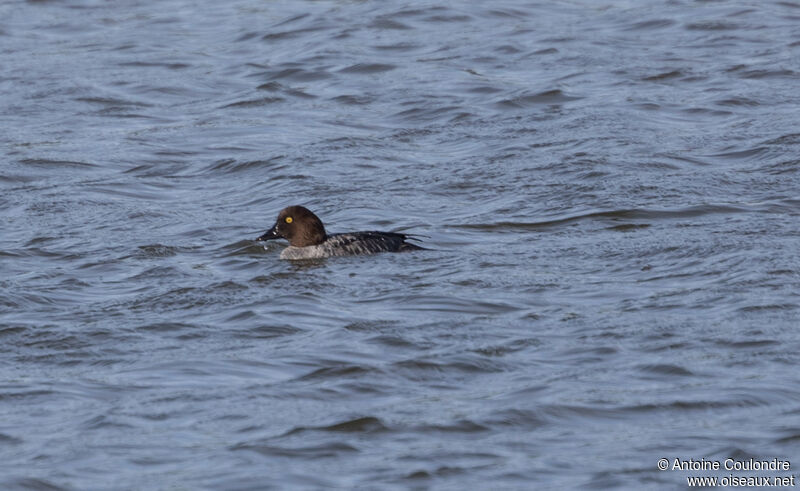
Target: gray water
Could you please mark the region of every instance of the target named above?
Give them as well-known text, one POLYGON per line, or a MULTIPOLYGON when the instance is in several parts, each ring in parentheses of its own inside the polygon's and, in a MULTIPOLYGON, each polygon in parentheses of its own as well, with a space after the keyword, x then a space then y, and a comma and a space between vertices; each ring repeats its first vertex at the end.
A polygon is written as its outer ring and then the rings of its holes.
POLYGON ((468 2, 328 1, 124 2, 66 1, 6 1, 0 5, 0 483, 2 489, 520 489, 573 487, 683 489, 687 476, 732 474, 657 470, 657 459, 782 459, 800 467, 800 256, 800 1, 531 1, 468 2), (285 242, 255 243, 282 207, 301 203, 319 214, 329 231, 386 230, 424 234, 427 251, 291 263, 278 259, 285 242))

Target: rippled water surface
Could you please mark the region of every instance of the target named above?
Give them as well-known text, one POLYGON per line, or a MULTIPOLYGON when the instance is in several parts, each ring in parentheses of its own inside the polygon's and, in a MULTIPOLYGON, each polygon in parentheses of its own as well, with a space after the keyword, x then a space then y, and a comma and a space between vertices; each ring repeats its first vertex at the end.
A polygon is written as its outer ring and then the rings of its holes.
POLYGON ((138 2, 9 0, 0 4, 0 481, 2 489, 383 489, 684 488, 686 472, 657 470, 657 459, 787 459, 800 469, 800 257, 800 3, 792 1, 516 1, 480 2, 314 1, 138 2), (254 243, 284 206, 303 203, 323 218, 329 231, 398 230, 424 234, 427 251, 291 263, 278 258, 284 243, 254 243))

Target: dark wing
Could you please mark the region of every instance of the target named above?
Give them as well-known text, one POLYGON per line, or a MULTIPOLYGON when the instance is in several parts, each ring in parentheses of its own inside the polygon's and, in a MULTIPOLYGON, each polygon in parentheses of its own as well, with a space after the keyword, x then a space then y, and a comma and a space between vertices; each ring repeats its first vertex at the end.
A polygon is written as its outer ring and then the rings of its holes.
POLYGON ((366 254, 370 254, 382 252, 397 252, 423 249, 421 247, 404 241, 413 238, 405 234, 388 232, 366 231, 359 232, 334 234, 329 235, 325 245, 331 247, 331 253, 335 255, 366 254))

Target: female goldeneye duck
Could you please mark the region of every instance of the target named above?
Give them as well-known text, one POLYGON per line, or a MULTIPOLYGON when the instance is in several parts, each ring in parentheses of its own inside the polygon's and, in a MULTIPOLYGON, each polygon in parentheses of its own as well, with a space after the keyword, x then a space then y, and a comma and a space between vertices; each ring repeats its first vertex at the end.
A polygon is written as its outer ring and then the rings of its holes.
POLYGON ((406 242, 407 239, 415 240, 412 236, 400 233, 369 231, 333 234, 327 235, 321 221, 314 213, 302 206, 290 206, 281 211, 274 226, 255 240, 264 241, 283 238, 289 241, 289 245, 280 255, 280 259, 310 259, 349 255, 368 254, 383 252, 400 252, 416 250, 423 250, 423 248, 412 243, 406 242))

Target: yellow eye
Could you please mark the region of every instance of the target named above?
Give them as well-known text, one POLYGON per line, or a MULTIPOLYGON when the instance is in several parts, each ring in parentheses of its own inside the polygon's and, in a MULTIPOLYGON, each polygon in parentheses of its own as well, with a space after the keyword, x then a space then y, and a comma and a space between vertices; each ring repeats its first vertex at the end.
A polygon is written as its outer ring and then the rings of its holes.
POLYGON ((293 220, 292 217, 286 217, 285 220, 286 223, 292 223, 293 220))

